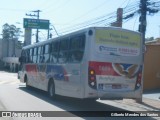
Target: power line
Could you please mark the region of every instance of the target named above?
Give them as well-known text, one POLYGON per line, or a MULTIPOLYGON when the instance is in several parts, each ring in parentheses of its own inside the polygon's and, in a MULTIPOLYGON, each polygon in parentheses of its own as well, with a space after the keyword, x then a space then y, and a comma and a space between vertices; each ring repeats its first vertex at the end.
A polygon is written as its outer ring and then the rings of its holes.
POLYGON ((39 9, 40 7, 42 11, 43 11, 48 8, 52 6, 53 8, 53 5, 57 4, 59 0, 58 0, 53 3, 53 1, 47 0, 48 1, 44 0, 39 7, 39 9))
MULTIPOLYGON (((119 7, 119 8, 123 5, 128 1, 129 1, 131 0, 125 0, 119 7)), ((130 2, 126 3, 128 4, 130 2)))
MULTIPOLYGON (((66 33, 81 29, 86 27, 97 26, 108 26, 112 23, 116 21, 116 11, 109 14, 106 14, 102 16, 94 18, 95 19, 91 19, 87 21, 81 23, 75 24, 71 26, 61 29, 59 29, 60 32, 64 34, 66 34, 66 33)), ((139 1, 133 2, 130 1, 132 0, 128 0, 128 2, 126 6, 127 7, 124 7, 123 19, 124 18, 128 16, 128 15, 133 14, 132 16, 134 17, 134 16, 139 14, 139 1)), ((155 6, 156 8, 159 7, 160 1, 155 1, 155 6)), ((124 19, 124 23, 125 23, 131 19, 133 18, 129 17, 129 19, 124 19)), ((135 27, 135 23, 134 21, 134 25, 135 27)), ((151 6, 153 6, 152 4, 151 6)), ((137 18, 136 19, 137 21, 137 18)))
POLYGON ((45 9, 44 12, 47 14, 51 12, 53 13, 54 12, 57 10, 58 10, 63 7, 63 9, 65 5, 66 6, 70 1, 71 0, 67 0, 58 6, 54 8, 52 4, 52 6, 45 9), (52 9, 49 8, 53 7, 52 8, 52 9))
MULTIPOLYGON (((96 10, 97 12, 97 8, 98 9, 105 5, 106 1, 106 0, 104 1, 95 7, 91 9, 82 15, 74 19, 69 22, 70 23, 74 21, 74 22, 82 18, 84 18, 84 16, 85 16, 92 12, 96 10)), ((109 1, 107 1, 107 2, 108 2, 109 1)))
MULTIPOLYGON (((109 24, 110 23, 114 21, 116 21, 116 16, 117 18, 116 14, 116 10, 115 12, 108 14, 102 15, 104 16, 97 17, 93 19, 80 23, 64 28, 60 31, 63 31, 63 33, 70 31, 72 31, 80 29, 91 26, 95 25, 99 25, 104 26, 108 25, 107 23, 109 20, 109 24)), ((132 11, 135 10, 135 9, 138 5, 139 4, 135 5, 135 3, 133 7, 132 5, 129 9, 128 7, 124 8, 127 10, 124 10, 125 14, 127 14, 127 13, 132 11)), ((80 19, 81 18, 87 14, 94 11, 94 9, 89 10, 88 12, 81 16, 75 19, 74 20, 75 23, 76 19, 80 19)), ((130 1, 128 1, 127 6, 130 6, 128 5, 130 1)), ((72 21, 67 24, 70 25, 68 24, 72 22, 72 21)), ((102 5, 101 3, 100 5, 102 5)))
POLYGON ((46 1, 47 3, 45 5, 44 4, 42 9, 44 11, 54 7, 53 6, 57 5, 60 2, 60 0, 58 0, 53 2, 53 1, 48 2, 46 1), (50 2, 52 2, 51 4, 50 2), (47 3, 49 3, 47 4, 47 3), (46 6, 45 6, 46 5, 46 6))
POLYGON ((5 8, 0 8, 1 11, 5 11, 16 12, 20 12, 29 11, 26 9, 17 9, 5 8))
MULTIPOLYGON (((103 26, 107 26, 111 24, 111 23, 116 21, 116 11, 109 14, 106 14, 102 16, 86 21, 82 23, 76 24, 73 26, 68 27, 70 28, 66 28, 61 31, 63 33, 67 33, 67 32, 76 30, 91 26, 96 25, 103 26)), ((128 4, 128 7, 124 8, 125 15, 131 12, 137 8, 139 4, 136 2, 137 3, 129 6, 128 4)))

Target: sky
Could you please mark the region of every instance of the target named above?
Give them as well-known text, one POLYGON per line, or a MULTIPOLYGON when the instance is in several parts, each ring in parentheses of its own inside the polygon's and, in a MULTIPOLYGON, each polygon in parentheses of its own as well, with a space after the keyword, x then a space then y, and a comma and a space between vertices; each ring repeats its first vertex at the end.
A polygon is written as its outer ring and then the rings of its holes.
MULTIPOLYGON (((113 20, 117 20, 115 19, 117 18, 112 16, 116 16, 116 12, 117 8, 124 8, 126 13, 127 12, 132 11, 131 9, 138 9, 138 5, 140 0, 22 0, 2 0, 0 6, 0 31, 2 31, 2 26, 6 23, 15 25, 17 28, 21 28, 22 31, 24 31, 23 24, 23 18, 34 18, 36 17, 32 17, 26 16, 26 12, 28 14, 37 14, 31 11, 40 10, 41 10, 40 15, 40 19, 45 19, 50 20, 51 26, 49 27, 55 27, 59 35, 63 35, 78 29, 82 29, 85 25, 86 28, 88 24, 96 22, 96 20, 99 20, 103 22, 99 22, 96 24, 92 24, 93 26, 97 26, 99 25, 104 26, 108 26, 108 23, 112 21, 113 20)), ((160 37, 160 12, 152 16, 147 16, 147 24, 146 37, 153 37, 155 38, 160 37)), ((123 23, 123 28, 132 30, 136 31, 138 30, 139 20, 139 15, 137 14, 136 16, 123 23)), ((42 41, 46 40, 47 36, 47 31, 45 30, 40 30, 39 37, 40 41, 42 41)), ((57 36, 54 30, 49 31, 53 34, 53 37, 57 37, 57 36)), ((32 37, 32 41, 34 44, 35 40, 35 36, 32 37)), ((35 30, 32 30, 32 34, 35 34, 35 30)), ((23 42, 24 37, 20 37, 20 38, 23 42)), ((152 0, 155 1, 159 1, 157 0, 152 0)), ((24 34, 23 32, 22 35, 24 34)), ((2 37, 1 35, 0 38, 2 37)))

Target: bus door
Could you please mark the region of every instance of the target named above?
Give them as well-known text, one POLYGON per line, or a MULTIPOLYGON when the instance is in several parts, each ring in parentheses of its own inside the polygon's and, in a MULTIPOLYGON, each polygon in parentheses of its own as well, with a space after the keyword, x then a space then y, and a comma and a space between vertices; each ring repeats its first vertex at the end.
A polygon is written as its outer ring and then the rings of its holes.
POLYGON ((47 45, 43 45, 39 47, 38 48, 38 56, 37 61, 38 65, 37 63, 38 73, 38 78, 40 86, 41 89, 45 90, 47 85, 48 85, 48 81, 46 80, 48 80, 46 70, 47 72, 47 67, 49 63, 50 60, 49 55, 49 44, 45 44, 47 45))
POLYGON ((37 79, 37 74, 38 70, 37 72, 37 66, 36 61, 37 57, 36 52, 37 48, 31 48, 30 50, 29 48, 29 53, 28 64, 25 65, 28 79, 28 84, 32 86, 37 87, 37 83, 38 85, 39 83, 37 79))

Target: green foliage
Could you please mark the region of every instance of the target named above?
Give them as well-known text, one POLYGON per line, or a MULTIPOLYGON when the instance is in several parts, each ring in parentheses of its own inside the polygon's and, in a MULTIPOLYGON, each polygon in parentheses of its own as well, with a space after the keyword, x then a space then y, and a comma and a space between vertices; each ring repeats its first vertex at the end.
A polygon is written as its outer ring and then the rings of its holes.
POLYGON ((18 49, 22 49, 23 45, 21 42, 22 41, 18 41, 16 45, 17 50, 18 49))
POLYGON ((10 25, 7 23, 3 25, 2 28, 2 33, 3 39, 9 39, 18 38, 18 36, 19 36, 21 32, 20 28, 16 28, 16 26, 14 25, 10 25))

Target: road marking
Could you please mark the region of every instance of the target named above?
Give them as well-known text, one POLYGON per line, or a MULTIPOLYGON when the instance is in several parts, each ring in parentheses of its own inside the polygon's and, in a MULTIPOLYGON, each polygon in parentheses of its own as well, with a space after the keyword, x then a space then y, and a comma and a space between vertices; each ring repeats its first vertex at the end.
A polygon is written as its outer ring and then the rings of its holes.
POLYGON ((3 84, 7 81, 0 81, 0 84, 3 84))
POLYGON ((5 84, 17 84, 21 82, 19 81, 0 81, 0 85, 5 84))
POLYGON ((14 81, 9 84, 16 84, 21 82, 18 81, 14 81))

